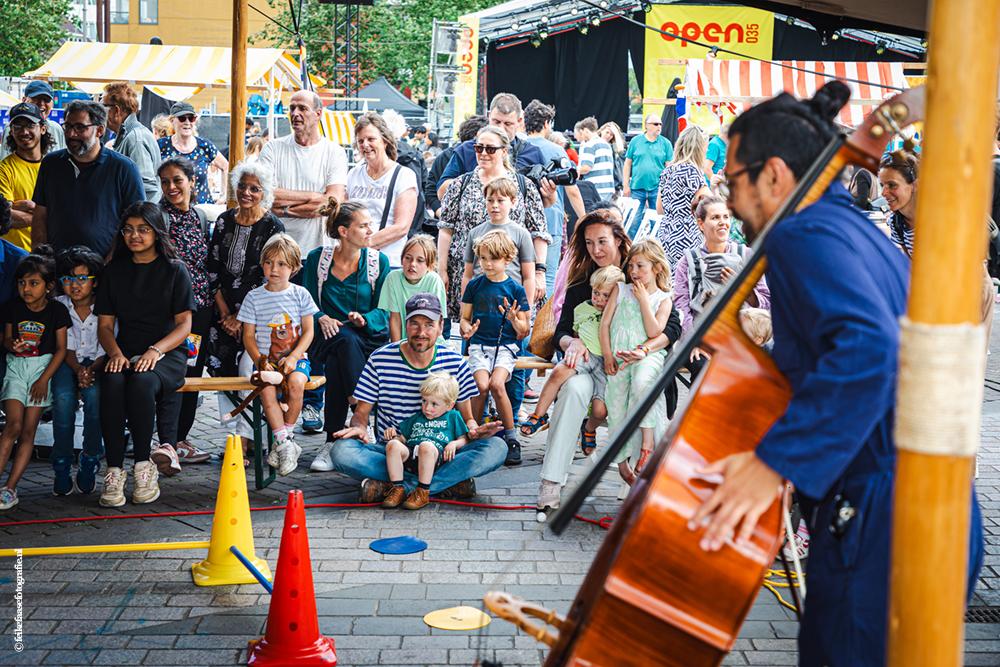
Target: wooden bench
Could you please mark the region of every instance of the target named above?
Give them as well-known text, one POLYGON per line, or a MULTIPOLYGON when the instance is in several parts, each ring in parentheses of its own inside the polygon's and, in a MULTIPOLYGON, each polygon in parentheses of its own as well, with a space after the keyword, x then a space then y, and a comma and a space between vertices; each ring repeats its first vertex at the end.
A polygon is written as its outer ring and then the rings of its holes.
MULTIPOLYGON (((276 470, 268 465, 269 474, 265 478, 264 469, 267 454, 273 444, 273 433, 263 417, 262 407, 258 396, 251 404, 251 416, 244 412, 239 415, 250 424, 253 434, 255 488, 259 490, 268 486, 276 477, 276 470)), ((182 393, 223 392, 236 406, 242 401, 237 392, 251 391, 255 388, 247 377, 210 377, 186 378, 184 384, 178 391, 182 393)), ((325 376, 312 376, 304 387, 309 390, 321 387, 327 382, 325 376)))

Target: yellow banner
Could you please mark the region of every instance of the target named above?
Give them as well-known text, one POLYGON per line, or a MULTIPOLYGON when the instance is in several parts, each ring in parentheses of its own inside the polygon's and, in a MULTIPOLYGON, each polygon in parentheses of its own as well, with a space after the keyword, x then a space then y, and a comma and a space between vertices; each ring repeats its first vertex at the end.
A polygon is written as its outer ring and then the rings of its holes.
POLYGON ((474 16, 461 16, 458 20, 462 25, 462 31, 459 41, 458 63, 461 68, 456 85, 455 92, 454 127, 457 128, 460 123, 476 113, 476 105, 478 94, 478 60, 479 18, 474 16))
MULTIPOLYGON (((643 90, 645 99, 664 99, 674 79, 679 78, 683 84, 686 67, 682 64, 665 64, 660 61, 670 60, 702 59, 708 55, 712 46, 727 49, 756 58, 770 59, 772 55, 774 24, 774 13, 753 8, 722 6, 653 5, 653 10, 646 14, 646 25, 706 44, 705 48, 650 30, 646 30, 645 45, 644 84, 643 90)), ((663 111, 663 104, 643 103, 644 114, 654 113, 658 115, 663 111)), ((736 59, 730 54, 718 53, 717 58, 736 59)), ((688 107, 689 115, 703 111, 688 107)))

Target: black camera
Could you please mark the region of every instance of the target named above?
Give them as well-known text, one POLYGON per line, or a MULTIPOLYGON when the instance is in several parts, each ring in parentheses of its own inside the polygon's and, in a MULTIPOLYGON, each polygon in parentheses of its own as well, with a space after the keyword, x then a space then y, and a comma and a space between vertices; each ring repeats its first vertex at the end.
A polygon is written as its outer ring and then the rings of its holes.
POLYGON ((561 160, 557 158, 553 158, 548 165, 535 164, 523 172, 525 176, 533 181, 536 185, 540 185, 542 179, 548 179, 558 186, 574 185, 578 178, 577 170, 572 166, 564 166, 561 160))

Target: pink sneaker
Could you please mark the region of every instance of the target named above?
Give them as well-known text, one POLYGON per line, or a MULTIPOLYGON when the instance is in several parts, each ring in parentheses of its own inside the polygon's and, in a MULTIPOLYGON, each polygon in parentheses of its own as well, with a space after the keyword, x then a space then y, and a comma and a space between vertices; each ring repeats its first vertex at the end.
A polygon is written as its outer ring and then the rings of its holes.
POLYGON ((181 466, 176 451, 170 444, 162 443, 151 452, 150 456, 150 460, 154 462, 160 474, 167 476, 172 476, 181 471, 181 466))

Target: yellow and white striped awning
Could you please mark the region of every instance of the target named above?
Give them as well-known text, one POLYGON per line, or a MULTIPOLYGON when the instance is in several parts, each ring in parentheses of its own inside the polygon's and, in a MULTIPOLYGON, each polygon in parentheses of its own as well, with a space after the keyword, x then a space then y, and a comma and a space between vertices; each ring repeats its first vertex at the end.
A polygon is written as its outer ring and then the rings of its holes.
POLYGON ((21 100, 8 93, 4 91, 0 90, 0 108, 8 108, 13 106, 21 101, 21 100))
POLYGON ((320 121, 320 125, 321 133, 327 138, 341 145, 352 145, 354 137, 354 130, 355 120, 353 115, 347 111, 335 111, 328 109, 324 109, 324 113, 320 121))
MULTIPOLYGON (((45 64, 23 75, 28 78, 66 81, 87 92, 97 92, 109 81, 123 81, 148 87, 156 93, 173 100, 185 99, 207 87, 229 87, 231 77, 231 52, 230 48, 165 45, 65 42, 45 64)), ((264 90, 270 84, 278 89, 295 90, 301 87, 298 62, 281 49, 265 48, 248 48, 246 71, 247 89, 264 90)), ((317 77, 311 77, 319 87, 326 82, 317 77)))

